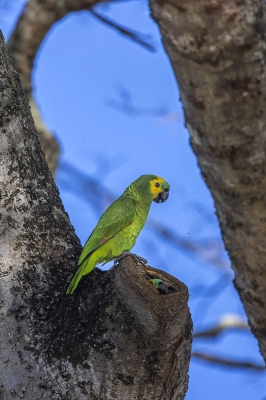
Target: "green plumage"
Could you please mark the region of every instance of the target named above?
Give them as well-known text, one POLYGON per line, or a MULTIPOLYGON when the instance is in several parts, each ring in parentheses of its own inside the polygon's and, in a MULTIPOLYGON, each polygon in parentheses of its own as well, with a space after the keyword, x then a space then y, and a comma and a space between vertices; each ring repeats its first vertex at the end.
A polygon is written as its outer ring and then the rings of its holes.
POLYGON ((154 279, 150 279, 150 282, 157 290, 161 284, 164 284, 164 281, 160 279, 156 278, 154 279))
POLYGON ((138 236, 145 224, 152 201, 162 202, 167 199, 170 187, 168 183, 161 178, 154 175, 143 175, 132 183, 117 200, 112 203, 103 214, 95 228, 88 239, 83 249, 78 262, 79 267, 70 284, 67 290, 66 294, 72 294, 76 288, 81 278, 92 271, 97 264, 104 264, 120 256, 122 252, 127 252, 132 249, 138 236))

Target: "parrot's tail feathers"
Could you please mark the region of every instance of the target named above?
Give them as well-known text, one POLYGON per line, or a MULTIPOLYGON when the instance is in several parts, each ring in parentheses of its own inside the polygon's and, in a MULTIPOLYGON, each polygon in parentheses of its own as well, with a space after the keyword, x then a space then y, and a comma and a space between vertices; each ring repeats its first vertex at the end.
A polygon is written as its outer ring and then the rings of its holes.
POLYGON ((88 259, 83 260, 80 266, 72 279, 70 284, 66 292, 66 294, 73 294, 73 293, 78 285, 82 277, 92 271, 95 265, 95 263, 93 259, 90 258, 88 259))
POLYGON ((66 294, 73 294, 73 293, 77 286, 79 282, 83 275, 82 272, 82 268, 80 267, 72 279, 70 284, 66 292, 66 294))

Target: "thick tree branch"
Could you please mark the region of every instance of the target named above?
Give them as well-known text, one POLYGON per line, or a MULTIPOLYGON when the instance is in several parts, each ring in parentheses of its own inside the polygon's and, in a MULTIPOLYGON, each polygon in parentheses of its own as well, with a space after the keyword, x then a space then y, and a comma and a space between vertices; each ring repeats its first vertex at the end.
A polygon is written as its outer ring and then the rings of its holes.
POLYGON ((58 164, 59 150, 59 144, 54 136, 43 123, 37 106, 32 96, 32 88, 31 77, 34 61, 38 50, 46 34, 55 23, 72 11, 77 11, 91 7, 100 1, 92 0, 68 0, 64 1, 44 0, 29 0, 11 36, 8 44, 14 63, 15 67, 19 74, 24 88, 30 99, 31 106, 35 124, 41 140, 41 144, 45 152, 47 162, 52 173, 54 175, 58 164))
POLYGON ((265 150, 266 112, 265 101, 266 95, 265 64, 266 15, 265 2, 261 0, 224 0, 189 0, 185 2, 177 0, 150 0, 153 16, 160 26, 165 47, 173 66, 178 81, 185 114, 186 124, 190 132, 192 146, 197 156, 203 176, 214 198, 225 244, 230 256, 235 273, 235 285, 244 304, 252 331, 259 341, 261 351, 266 360, 266 206, 266 159, 265 150))
POLYGON ((101 1, 97 0, 68 0, 64 1, 46 0, 30 0, 26 5, 24 10, 8 42, 8 46, 14 62, 15 67, 19 74, 25 91, 29 94, 32 90, 31 79, 31 75, 36 54, 46 34, 55 23, 64 17, 70 12, 78 11, 90 8, 101 1))
POLYGON ((52 399, 79 400, 91 398, 112 399, 183 399, 186 394, 191 344, 191 319, 187 305, 188 295, 186 286, 164 272, 152 270, 158 274, 177 291, 163 296, 136 269, 130 257, 121 264, 107 272, 95 271, 83 279, 74 295, 68 297, 65 292, 76 265, 80 245, 62 205, 57 188, 48 169, 30 113, 29 104, 0 34, 0 198, 1 204, 0 235, 0 306, 1 310, 0 327, 0 368, 1 374, 0 397, 6 400, 16 397, 30 399, 52 399))

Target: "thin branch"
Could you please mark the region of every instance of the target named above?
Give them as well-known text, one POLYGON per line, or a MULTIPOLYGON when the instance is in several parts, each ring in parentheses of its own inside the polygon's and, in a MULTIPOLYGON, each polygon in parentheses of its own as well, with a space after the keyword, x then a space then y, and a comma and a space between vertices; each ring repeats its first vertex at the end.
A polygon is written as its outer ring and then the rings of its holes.
POLYGON ((173 123, 182 121, 182 119, 177 112, 173 112, 161 106, 136 106, 131 103, 117 100, 110 97, 111 98, 106 98, 105 103, 107 106, 115 110, 134 117, 154 117, 164 119, 168 123, 173 123))
POLYGON ((90 13, 96 18, 102 22, 118 31, 120 33, 128 38, 133 41, 139 44, 148 50, 152 52, 156 52, 156 50, 155 46, 150 43, 144 38, 144 34, 134 31, 124 27, 104 16, 100 14, 93 9, 89 9, 90 13))
POLYGON ((193 334, 193 338, 215 338, 221 334, 225 332, 229 332, 235 330, 250 331, 250 327, 248 325, 242 318, 237 315, 230 314, 226 314, 221 318, 219 323, 215 326, 212 327, 212 328, 196 332, 193 334))
POLYGON ((219 365, 233 368, 237 368, 252 369, 258 371, 265 371, 266 367, 264 365, 260 364, 256 364, 251 362, 245 361, 238 361, 222 358, 215 356, 203 353, 197 352, 192 352, 192 357, 208 362, 219 365))
POLYGON ((106 105, 116 110, 129 115, 136 117, 156 117, 163 118, 169 115, 170 111, 165 108, 161 107, 156 107, 134 106, 132 103, 123 101, 119 101, 115 99, 111 98, 107 98, 105 102, 106 105))
POLYGON ((161 118, 167 121, 172 123, 176 122, 180 122, 182 120, 182 116, 178 112, 174 112, 170 110, 164 106, 137 106, 133 104, 131 95, 129 91, 121 85, 118 89, 118 94, 119 100, 109 97, 105 99, 105 104, 109 107, 115 110, 134 117, 152 117, 161 118))

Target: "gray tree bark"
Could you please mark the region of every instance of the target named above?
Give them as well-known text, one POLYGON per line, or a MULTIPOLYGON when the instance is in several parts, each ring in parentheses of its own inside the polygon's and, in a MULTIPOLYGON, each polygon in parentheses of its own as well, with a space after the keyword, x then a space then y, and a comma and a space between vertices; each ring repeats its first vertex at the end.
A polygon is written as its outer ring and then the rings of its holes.
POLYGON ((232 262, 235 273, 235 284, 247 313, 252 331, 259 341, 261 352, 266 360, 266 172, 266 82, 265 78, 266 66, 265 46, 266 34, 266 9, 264 0, 185 0, 150 0, 153 17, 158 22, 162 35, 164 45, 172 64, 179 85, 185 116, 186 125, 190 133, 192 146, 197 158, 204 178, 213 196, 225 244, 232 262))
POLYGON ((28 101, 4 44, 3 38, 0 34, 0 199, 1 203, 0 226, 0 314, 0 399, 7 400, 16 398, 32 400, 45 399, 81 400, 86 399, 184 399, 187 388, 191 341, 191 319, 187 305, 188 295, 186 286, 167 274, 150 268, 151 273, 162 277, 167 283, 175 288, 176 292, 163 296, 137 271, 130 257, 108 272, 95 271, 83 279, 74 295, 68 297, 65 292, 76 266, 80 245, 61 202, 58 191, 47 166, 31 116, 28 101))

